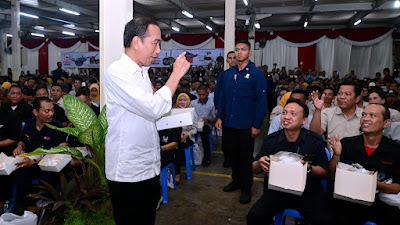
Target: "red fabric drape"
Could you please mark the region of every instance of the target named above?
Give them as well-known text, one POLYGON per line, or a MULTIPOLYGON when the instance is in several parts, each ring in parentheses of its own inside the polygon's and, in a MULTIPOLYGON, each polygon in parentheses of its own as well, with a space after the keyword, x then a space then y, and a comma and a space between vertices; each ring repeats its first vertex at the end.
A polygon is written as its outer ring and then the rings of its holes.
POLYGON ((94 48, 90 45, 88 45, 88 51, 100 51, 94 48))
POLYGON ((316 44, 306 47, 299 47, 298 50, 298 64, 300 68, 304 71, 308 69, 309 69, 315 70, 316 54, 316 44))
POLYGON ((48 44, 46 44, 40 48, 39 51, 39 63, 38 61, 39 65, 39 73, 41 74, 45 72, 48 72, 49 68, 48 62, 49 64, 48 55, 48 44))

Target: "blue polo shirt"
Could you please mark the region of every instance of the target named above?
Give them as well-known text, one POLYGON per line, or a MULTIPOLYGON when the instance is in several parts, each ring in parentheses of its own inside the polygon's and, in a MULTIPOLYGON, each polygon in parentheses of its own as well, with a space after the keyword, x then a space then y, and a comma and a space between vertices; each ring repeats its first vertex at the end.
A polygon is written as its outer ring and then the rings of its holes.
POLYGON ((267 95, 266 91, 267 87, 267 82, 262 71, 249 61, 249 64, 242 70, 240 72, 237 65, 225 71, 217 108, 218 111, 217 118, 222 119, 224 118, 224 126, 239 129, 248 129, 253 127, 259 129, 260 129, 267 109, 267 95))

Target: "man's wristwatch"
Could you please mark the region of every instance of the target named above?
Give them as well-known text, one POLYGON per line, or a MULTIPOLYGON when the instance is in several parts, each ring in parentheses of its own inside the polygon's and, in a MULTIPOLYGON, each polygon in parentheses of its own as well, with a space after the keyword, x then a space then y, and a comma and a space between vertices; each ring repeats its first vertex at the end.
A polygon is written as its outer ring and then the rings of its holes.
POLYGON ((38 164, 38 162, 35 158, 34 160, 33 158, 34 164, 38 164))
POLYGON ((312 165, 310 163, 309 166, 307 170, 307 173, 311 173, 312 171, 312 165))

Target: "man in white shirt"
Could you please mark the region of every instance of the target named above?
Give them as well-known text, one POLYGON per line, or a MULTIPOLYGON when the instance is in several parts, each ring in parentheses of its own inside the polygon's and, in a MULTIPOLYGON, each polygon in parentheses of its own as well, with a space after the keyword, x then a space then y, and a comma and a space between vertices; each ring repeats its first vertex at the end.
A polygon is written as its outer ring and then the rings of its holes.
POLYGON ((105 78, 105 91, 107 110, 107 118, 109 126, 106 138, 106 176, 109 182, 109 187, 114 213, 115 224, 154 224, 157 204, 160 197, 159 175, 160 171, 160 151, 159 138, 155 124, 155 121, 168 112, 172 106, 172 98, 180 80, 186 73, 189 68, 190 64, 185 57, 185 51, 176 59, 173 71, 169 79, 163 87, 153 94, 151 83, 148 76, 148 68, 160 52, 161 32, 156 22, 146 18, 135 18, 125 25, 124 42, 125 52, 118 61, 111 64, 107 70, 105 78))

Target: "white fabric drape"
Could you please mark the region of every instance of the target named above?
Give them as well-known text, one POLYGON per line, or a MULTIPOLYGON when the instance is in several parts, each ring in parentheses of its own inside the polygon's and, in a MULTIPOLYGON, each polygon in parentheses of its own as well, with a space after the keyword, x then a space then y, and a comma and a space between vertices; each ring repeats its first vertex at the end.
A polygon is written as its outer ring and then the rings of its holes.
POLYGON ((371 53, 371 58, 369 62, 369 77, 371 78, 375 77, 375 73, 378 72, 382 72, 384 68, 390 68, 390 70, 393 66, 392 54, 393 42, 393 38, 389 35, 386 39, 379 43, 372 46, 371 53))
MULTIPOLYGON (((334 40, 333 55, 333 70, 339 71, 338 72, 341 77, 349 73, 349 71, 351 52, 352 47, 351 45, 346 43, 341 40, 337 39, 334 40)), ((328 75, 331 76, 331 74, 328 75)))
POLYGON ((99 49, 101 48, 94 45, 89 42, 88 43, 87 41, 88 45, 97 50, 101 50, 99 49))
POLYGON ((177 42, 172 39, 168 41, 165 41, 161 40, 161 48, 170 50, 171 49, 191 49, 189 50, 198 49, 214 49, 215 47, 215 39, 212 37, 211 37, 204 42, 197 45, 191 46, 189 46, 183 45, 177 42))
POLYGON ((386 33, 385 34, 378 37, 374 39, 366 41, 353 41, 346 38, 340 35, 338 38, 339 39, 343 41, 348 44, 355 46, 365 47, 377 44, 383 41, 388 37, 391 36, 392 33, 394 29, 392 29, 386 33))
POLYGON ((266 65, 270 68, 273 68, 273 65, 276 63, 277 68, 285 67, 288 69, 292 69, 298 66, 298 48, 289 46, 277 39, 272 39, 274 40, 267 41, 265 48, 262 49, 262 53, 263 57, 262 61, 262 65, 266 65))
POLYGON ((23 47, 21 51, 21 55, 22 61, 21 59, 22 67, 22 72, 23 70, 26 74, 28 70, 31 74, 34 74, 38 68, 39 62, 38 54, 39 54, 38 48, 32 49, 28 49, 24 47, 23 47))
MULTIPOLYGON (((61 61, 61 53, 64 52, 87 52, 88 50, 88 43, 81 43, 79 40, 76 44, 71 47, 67 48, 60 48, 53 44, 54 43, 49 43, 48 47, 49 67, 49 74, 51 74, 51 72, 57 68, 57 62, 61 61)), ((77 73, 79 72, 78 68, 64 68, 65 71, 70 73, 77 73)))
POLYGON ((321 41, 326 38, 326 35, 325 35, 320 38, 316 40, 306 43, 296 43, 288 41, 279 36, 276 37, 276 39, 277 39, 283 43, 289 46, 294 47, 307 47, 320 42, 321 41))
POLYGON ((370 77, 369 76, 369 71, 370 69, 368 65, 371 60, 371 52, 372 46, 360 47, 356 46, 352 46, 350 59, 349 70, 354 70, 358 78, 370 77))
POLYGON ((316 51, 316 70, 321 71, 326 71, 326 73, 329 77, 333 72, 334 68, 333 69, 334 51, 334 44, 335 40, 334 39, 324 38, 324 39, 320 41, 317 45, 316 51))

